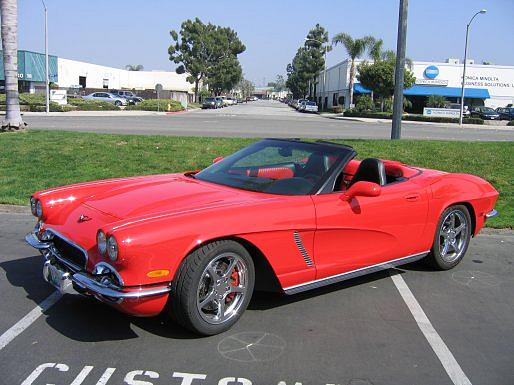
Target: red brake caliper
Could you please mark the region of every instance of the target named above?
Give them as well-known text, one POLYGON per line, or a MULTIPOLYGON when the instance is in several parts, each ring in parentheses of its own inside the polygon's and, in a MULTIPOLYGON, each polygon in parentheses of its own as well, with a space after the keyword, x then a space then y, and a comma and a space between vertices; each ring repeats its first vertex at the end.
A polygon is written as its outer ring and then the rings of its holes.
MULTIPOLYGON (((237 267, 235 267, 230 277, 231 281, 231 286, 239 286, 239 277, 237 267)), ((230 303, 234 298, 235 297, 235 293, 230 293, 226 298, 226 303, 230 303)))

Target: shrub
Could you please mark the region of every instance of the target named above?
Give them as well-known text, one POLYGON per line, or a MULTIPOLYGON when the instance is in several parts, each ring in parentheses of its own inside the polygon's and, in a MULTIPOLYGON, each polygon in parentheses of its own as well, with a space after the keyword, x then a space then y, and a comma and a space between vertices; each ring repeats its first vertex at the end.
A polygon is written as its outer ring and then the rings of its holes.
MULTIPOLYGON (((353 110, 347 110, 343 113, 345 117, 360 117, 364 118, 385 119, 392 119, 392 113, 388 112, 361 112, 353 110)), ((426 122, 447 123, 458 123, 458 119, 454 118, 440 117, 431 117, 419 115, 403 115, 402 120, 409 121, 422 121, 426 122)), ((484 124, 483 120, 479 118, 464 118, 463 121, 464 124, 484 124)))
POLYGON ((358 117, 371 118, 386 119, 390 119, 392 118, 392 114, 388 112, 371 112, 373 111, 366 112, 362 112, 354 110, 345 110, 343 115, 346 117, 358 117))
POLYGON ((76 110, 83 111, 92 111, 113 110, 120 110, 120 108, 111 103, 103 101, 91 100, 84 99, 78 98, 69 98, 68 101, 69 105, 74 106, 76 110))
POLYGON ((170 99, 147 99, 142 102, 135 105, 131 105, 126 107, 127 110, 136 110, 155 111, 159 111, 157 110, 164 111, 173 112, 180 111, 184 109, 180 102, 170 99))
POLYGON ((430 95, 427 100, 427 107, 436 108, 444 108, 447 103, 447 99, 443 96, 437 95, 430 95))
POLYGON ((373 101, 371 97, 367 95, 363 95, 358 98, 355 108, 355 110, 360 111, 371 111, 374 109, 374 105, 373 101))
POLYGON ((343 113, 343 107, 340 105, 332 107, 332 112, 335 113, 343 113))
POLYGON ((514 120, 512 120, 508 122, 507 125, 508 126, 514 126, 514 120))

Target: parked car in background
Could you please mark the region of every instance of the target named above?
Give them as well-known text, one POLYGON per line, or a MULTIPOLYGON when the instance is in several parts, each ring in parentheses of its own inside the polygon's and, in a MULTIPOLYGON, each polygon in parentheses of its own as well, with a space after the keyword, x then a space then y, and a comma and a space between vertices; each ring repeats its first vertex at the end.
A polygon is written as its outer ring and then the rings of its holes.
POLYGON ((318 112, 318 108, 317 104, 313 101, 304 101, 300 110, 302 112, 318 112))
POLYGON ((477 117, 486 120, 499 120, 500 116, 495 110, 489 107, 481 106, 479 107, 474 107, 471 112, 471 117, 477 117))
POLYGON ((217 108, 222 108, 226 106, 224 99, 221 97, 216 97, 215 99, 217 103, 217 108))
POLYGON ((91 100, 102 101, 111 103, 118 107, 122 106, 126 106, 128 103, 127 99, 107 92, 95 92, 90 94, 82 97, 84 98, 82 99, 91 100))
POLYGON ((144 99, 136 95, 132 92, 131 91, 119 90, 112 90, 110 93, 117 96, 127 99, 128 103, 129 104, 134 105, 143 101, 144 99))
POLYGON ((496 109, 496 112, 500 115, 500 119, 503 120, 510 120, 508 121, 514 120, 514 107, 500 107, 496 109))
POLYGON ((204 98, 202 104, 202 109, 216 109, 220 107, 220 102, 216 99, 218 98, 211 97, 207 97, 209 98, 204 98))
POLYGON ((228 105, 235 105, 237 104, 237 100, 235 98, 231 97, 225 97, 225 103, 228 105))
MULTIPOLYGON (((445 106, 445 108, 450 109, 455 109, 460 111, 460 104, 458 103, 450 103, 445 106)), ((469 117, 470 115, 469 107, 465 105, 464 104, 463 115, 465 117, 469 117)))
POLYGON ((295 108, 298 110, 299 110, 302 104, 308 100, 306 99, 299 99, 296 104, 295 108))

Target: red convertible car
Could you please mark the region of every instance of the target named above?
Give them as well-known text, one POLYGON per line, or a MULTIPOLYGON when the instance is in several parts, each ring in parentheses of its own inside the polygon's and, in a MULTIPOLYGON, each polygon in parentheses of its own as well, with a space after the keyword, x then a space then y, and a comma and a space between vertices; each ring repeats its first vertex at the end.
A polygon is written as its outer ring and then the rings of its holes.
POLYGON ((370 158, 358 161, 353 147, 327 142, 305 142, 297 140, 267 139, 255 143, 223 159, 217 158, 212 165, 199 172, 124 178, 83 183, 36 192, 31 198, 31 208, 38 221, 34 231, 26 235, 27 242, 42 252, 46 260, 43 267, 44 278, 63 292, 92 296, 126 313, 139 316, 154 316, 166 309, 177 322, 199 334, 210 335, 225 331, 237 321, 246 308, 254 290, 277 290, 289 295, 379 270, 425 258, 437 269, 451 269, 464 257, 471 238, 479 232, 487 219, 498 214, 494 208, 499 193, 487 182, 476 176, 443 172, 405 165, 399 162, 370 158))

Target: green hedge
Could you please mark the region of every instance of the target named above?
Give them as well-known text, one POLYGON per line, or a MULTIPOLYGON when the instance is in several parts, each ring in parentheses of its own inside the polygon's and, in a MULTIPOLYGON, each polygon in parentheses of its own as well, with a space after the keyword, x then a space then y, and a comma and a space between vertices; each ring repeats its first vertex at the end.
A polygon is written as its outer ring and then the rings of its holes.
POLYGON ((78 98, 68 98, 68 104, 75 107, 75 110, 82 111, 100 111, 107 110, 109 111, 120 110, 120 108, 111 103, 103 101, 91 100, 84 99, 78 98))
MULTIPOLYGON (((88 100, 80 98, 68 98, 68 104, 62 106, 54 102, 50 102, 50 112, 83 111, 121 110, 120 108, 110 103, 103 101, 88 100)), ((37 112, 46 112, 45 95, 41 94, 35 94, 23 93, 19 95, 20 110, 24 111, 37 112)), ((0 94, 0 110, 5 110, 5 94, 0 94)))
MULTIPOLYGON (((419 115, 403 115, 402 120, 409 121, 421 121, 425 122, 446 123, 457 123, 460 121, 456 118, 438 117, 431 117, 419 115)), ((386 119, 392 119, 392 113, 388 112, 360 112, 353 110, 347 110, 343 113, 345 117, 361 117, 365 118, 386 119)), ((480 125, 484 123, 483 119, 477 118, 464 118, 463 121, 464 124, 476 124, 480 125)))
POLYGON ((157 111, 164 111, 173 112, 180 111, 184 109, 180 102, 174 100, 168 99, 147 99, 135 105, 130 105, 126 107, 126 110, 134 110, 157 111))
POLYGON ((361 111, 351 110, 349 109, 344 111, 343 115, 346 117, 358 117, 369 118, 388 119, 392 119, 392 113, 386 112, 361 111))

